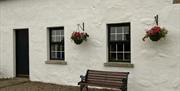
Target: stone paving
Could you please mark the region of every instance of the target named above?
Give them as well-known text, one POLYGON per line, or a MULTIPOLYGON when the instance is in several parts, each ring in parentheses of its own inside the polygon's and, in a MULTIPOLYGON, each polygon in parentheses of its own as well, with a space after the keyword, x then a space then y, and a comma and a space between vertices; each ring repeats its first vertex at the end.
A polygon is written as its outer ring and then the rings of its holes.
MULTIPOLYGON (((79 87, 75 86, 68 86, 58 85, 46 83, 36 82, 32 82, 25 78, 14 78, 16 79, 0 80, 0 91, 79 91, 79 87)), ((88 90, 91 91, 112 91, 114 90, 100 89, 96 89, 92 88, 88 90)))

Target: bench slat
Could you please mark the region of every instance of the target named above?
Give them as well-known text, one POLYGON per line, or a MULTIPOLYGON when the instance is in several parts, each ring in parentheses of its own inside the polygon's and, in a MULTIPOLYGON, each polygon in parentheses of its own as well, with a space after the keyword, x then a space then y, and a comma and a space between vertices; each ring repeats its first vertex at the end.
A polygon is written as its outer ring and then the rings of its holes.
POLYGON ((98 82, 102 84, 107 84, 105 83, 112 84, 119 84, 117 85, 124 83, 121 81, 115 81, 105 80, 93 79, 88 79, 88 83, 94 82, 98 82))
POLYGON ((104 77, 98 76, 100 77, 94 76, 89 76, 88 79, 97 79, 104 80, 117 81, 121 81, 125 78, 114 78, 108 77, 104 77))
POLYGON ((117 74, 128 75, 130 73, 128 72, 116 72, 104 71, 98 71, 92 70, 88 70, 88 73, 93 73, 98 74, 99 73, 112 74, 117 74))
POLYGON ((88 76, 88 78, 91 77, 102 78, 100 77, 110 78, 114 78, 118 79, 127 78, 126 76, 120 76, 108 75, 100 75, 92 74, 88 74, 87 78, 88 76))
POLYGON ((92 86, 100 86, 107 87, 120 88, 124 86, 121 84, 112 84, 106 83, 102 84, 101 82, 91 82, 87 85, 92 86))

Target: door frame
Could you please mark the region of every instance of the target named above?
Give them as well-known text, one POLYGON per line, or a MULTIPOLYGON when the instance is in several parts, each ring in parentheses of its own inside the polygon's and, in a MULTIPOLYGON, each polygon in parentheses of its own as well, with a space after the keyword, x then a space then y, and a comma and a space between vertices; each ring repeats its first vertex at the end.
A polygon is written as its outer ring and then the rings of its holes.
MULTIPOLYGON (((16 70, 16 31, 21 30, 27 30, 28 32, 28 45, 29 43, 29 28, 14 28, 13 31, 13 65, 14 63, 13 68, 13 77, 17 77, 16 70)), ((30 60, 29 63, 29 76, 27 77, 30 77, 30 60)), ((28 51, 29 53, 29 49, 28 47, 28 51)), ((28 56, 29 56, 29 55, 28 54, 28 56)), ((30 58, 29 57, 29 59, 30 59, 30 58)))

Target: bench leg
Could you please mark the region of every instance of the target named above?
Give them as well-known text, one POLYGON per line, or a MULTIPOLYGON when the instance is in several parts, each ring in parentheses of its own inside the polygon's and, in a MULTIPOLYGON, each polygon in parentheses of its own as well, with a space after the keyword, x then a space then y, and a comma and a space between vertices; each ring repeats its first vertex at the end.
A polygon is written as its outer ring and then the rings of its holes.
POLYGON ((80 85, 80 91, 83 91, 84 85, 80 85))
POLYGON ((127 91, 127 88, 123 88, 125 89, 122 89, 122 91, 127 91))
POLYGON ((86 91, 88 91, 88 86, 86 86, 86 91))

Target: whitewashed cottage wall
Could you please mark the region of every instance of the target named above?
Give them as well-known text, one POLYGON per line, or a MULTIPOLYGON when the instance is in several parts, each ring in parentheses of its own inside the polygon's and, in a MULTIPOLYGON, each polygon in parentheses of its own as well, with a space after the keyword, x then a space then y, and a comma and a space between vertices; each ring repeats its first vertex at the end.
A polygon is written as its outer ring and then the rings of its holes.
POLYGON ((79 80, 79 75, 84 74, 87 69, 118 71, 126 71, 130 72, 128 87, 129 91, 179 91, 180 87, 180 12, 180 4, 172 4, 172 0, 1 0, 0 3, 0 78, 10 78, 15 76, 14 37, 13 29, 22 28, 29 28, 30 74, 30 80, 69 85, 76 85, 79 80), (134 68, 106 67, 103 64, 108 61, 107 56, 107 36, 106 24, 113 23, 122 23, 124 22, 131 22, 131 54, 131 61, 134 65, 134 68), (64 65, 44 64, 48 59, 48 41, 47 37, 48 33, 47 28, 53 26, 64 26, 65 36, 65 60, 68 65, 64 65), (144 30, 151 27, 154 20, 153 18, 157 13, 159 16, 159 21, 160 25, 165 27, 169 32, 166 39, 155 42, 148 40, 143 43, 142 38, 146 32, 144 30), (88 41, 78 46, 73 43, 70 39, 71 34, 76 28, 76 24, 85 22, 85 30, 90 36, 88 41))

